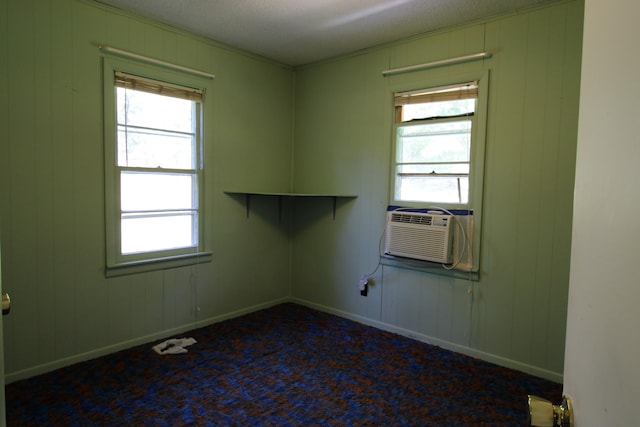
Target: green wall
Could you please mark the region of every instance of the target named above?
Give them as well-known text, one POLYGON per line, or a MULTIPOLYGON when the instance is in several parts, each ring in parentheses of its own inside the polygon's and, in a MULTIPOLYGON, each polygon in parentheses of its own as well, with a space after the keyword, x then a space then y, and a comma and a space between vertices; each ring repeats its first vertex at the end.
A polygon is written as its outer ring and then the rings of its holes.
POLYGON ((270 61, 86 0, 0 0, 0 67, 0 211, 4 290, 12 294, 12 314, 4 318, 5 363, 8 382, 171 334, 283 301, 292 300, 557 380, 562 374, 582 26, 582 0, 568 1, 426 35, 294 70, 270 61), (214 254, 212 263, 106 279, 104 273, 105 251, 101 57, 96 45, 105 44, 216 74, 208 100, 205 149, 205 245, 214 254), (491 74, 486 149, 480 280, 476 282, 387 266, 377 269, 367 298, 358 293, 358 279, 375 268, 388 199, 391 146, 390 100, 393 89, 418 87, 488 70, 491 74), (483 51, 494 53, 490 60, 384 78, 380 71, 483 51), (224 190, 358 194, 356 199, 337 199, 335 217, 331 198, 289 198, 251 197, 249 217, 244 197, 225 194, 224 190))
POLYGON ((12 313, 4 318, 5 366, 9 381, 79 360, 140 343, 277 302, 289 296, 290 227, 266 201, 253 202, 256 213, 248 221, 243 201, 224 194, 223 190, 248 185, 264 190, 290 188, 294 73, 290 68, 85 0, 1 0, 0 5, 0 173, 0 209, 4 290, 12 295, 12 313), (212 93, 207 93, 205 133, 205 249, 213 253, 213 262, 194 266, 106 279, 104 274, 105 256, 102 67, 98 44, 104 44, 215 74, 212 93))
POLYGON ((296 98, 294 184, 297 192, 330 192, 358 194, 358 199, 340 204, 336 217, 319 203, 296 204, 293 240, 292 291, 294 298, 310 305, 559 381, 562 376, 572 211, 572 200, 577 126, 583 2, 567 1, 419 37, 346 57, 301 68, 296 73, 296 98), (361 275, 373 271, 378 261, 378 242, 383 229, 388 198, 391 145, 391 92, 462 82, 466 76, 479 77, 490 71, 482 228, 480 280, 476 282, 383 265, 374 276, 368 297, 359 296, 358 282, 361 275), (384 70, 475 53, 485 51, 493 53, 492 59, 386 77, 380 74, 384 70))

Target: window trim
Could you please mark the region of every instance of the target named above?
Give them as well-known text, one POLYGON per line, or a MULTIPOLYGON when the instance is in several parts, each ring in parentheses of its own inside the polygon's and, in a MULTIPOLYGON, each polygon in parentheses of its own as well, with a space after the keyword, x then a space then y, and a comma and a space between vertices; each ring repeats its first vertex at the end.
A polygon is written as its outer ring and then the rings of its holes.
MULTIPOLYGON (((463 210, 472 211, 473 221, 473 229, 470 237, 472 241, 472 258, 469 272, 478 273, 480 266, 480 246, 481 240, 484 191, 485 160, 490 80, 490 68, 477 73, 464 73, 430 79, 425 77, 417 79, 413 77, 404 79, 398 77, 397 84, 389 86, 389 102, 391 125, 391 152, 389 180, 389 205, 416 209, 443 208, 449 210, 463 210), (400 92, 423 91, 430 88, 437 88, 466 83, 473 81, 478 81, 478 92, 476 108, 473 118, 470 160, 469 187, 468 203, 463 204, 405 201, 395 200, 397 146, 396 137, 397 119, 396 115, 395 94, 400 92)), ((432 262, 412 260, 414 265, 423 265, 426 271, 430 270, 432 262)), ((452 274, 450 270, 446 270, 446 275, 452 274)))
POLYGON ((436 204, 447 209, 474 209, 475 204, 480 206, 482 201, 482 192, 484 172, 484 158, 488 93, 489 73, 487 69, 481 76, 476 75, 469 78, 460 77, 443 81, 425 82, 424 87, 415 87, 420 85, 415 83, 409 88, 392 88, 393 107, 392 137, 392 155, 391 159, 389 197, 390 205, 399 205, 416 208, 422 208, 432 206, 436 204), (470 156, 469 189, 467 203, 452 203, 421 201, 408 201, 396 199, 397 173, 397 152, 398 148, 397 135, 398 126, 411 126, 415 124, 410 122, 400 122, 398 115, 396 93, 419 93, 426 92, 431 89, 443 89, 465 84, 469 82, 477 82, 476 110, 472 116, 456 118, 445 118, 434 120, 425 120, 424 124, 439 121, 472 120, 470 156), (479 192, 479 199, 474 195, 479 192))
POLYGON ((204 132, 205 110, 204 102, 195 100, 198 104, 197 109, 198 118, 196 174, 198 189, 197 203, 198 209, 198 246, 170 250, 123 255, 120 251, 120 221, 119 172, 122 168, 117 165, 117 108, 115 76, 117 72, 138 76, 147 80, 176 85, 185 88, 195 88, 204 95, 209 87, 209 80, 180 72, 130 60, 105 56, 103 62, 104 146, 105 206, 105 244, 106 250, 105 275, 109 277, 170 268, 212 261, 211 253, 206 250, 205 233, 205 225, 204 148, 204 132))

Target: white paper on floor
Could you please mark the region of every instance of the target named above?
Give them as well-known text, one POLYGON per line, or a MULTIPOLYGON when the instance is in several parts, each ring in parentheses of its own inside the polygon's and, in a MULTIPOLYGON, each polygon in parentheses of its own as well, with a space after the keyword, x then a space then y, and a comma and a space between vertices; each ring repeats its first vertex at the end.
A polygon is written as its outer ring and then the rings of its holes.
POLYGON ((184 348, 198 342, 193 338, 178 338, 176 339, 170 339, 163 342, 152 347, 155 352, 159 354, 174 354, 185 353, 188 351, 184 348))

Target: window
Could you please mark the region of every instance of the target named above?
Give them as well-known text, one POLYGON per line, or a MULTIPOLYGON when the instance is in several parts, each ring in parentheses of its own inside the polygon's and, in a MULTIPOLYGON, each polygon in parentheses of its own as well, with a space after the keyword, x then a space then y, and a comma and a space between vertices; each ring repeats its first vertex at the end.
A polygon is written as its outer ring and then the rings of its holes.
MULTIPOLYGON (((456 84, 439 80, 432 86, 424 85, 422 90, 407 86, 416 82, 416 78, 398 78, 392 93, 394 113, 393 120, 393 153, 391 169, 390 204, 396 207, 422 209, 443 208, 456 216, 453 250, 459 257, 453 268, 460 271, 437 269, 427 265, 423 269, 449 275, 463 274, 467 278, 472 272, 477 280, 479 268, 484 171, 485 138, 486 134, 489 79, 490 70, 484 70, 481 75, 462 75, 456 84)), ((393 266, 396 261, 387 261, 393 266)), ((446 78, 442 75, 433 79, 446 78)))
POLYGON ((107 275, 110 268, 116 268, 184 259, 201 253, 203 232, 202 191, 203 158, 202 153, 202 114, 203 90, 139 76, 108 68, 111 77, 105 84, 106 153, 107 233, 107 275))
POLYGON ((462 208, 469 204, 472 145, 478 94, 478 81, 430 89, 394 93, 395 118, 395 160, 392 198, 396 203, 417 202, 444 204, 462 208))

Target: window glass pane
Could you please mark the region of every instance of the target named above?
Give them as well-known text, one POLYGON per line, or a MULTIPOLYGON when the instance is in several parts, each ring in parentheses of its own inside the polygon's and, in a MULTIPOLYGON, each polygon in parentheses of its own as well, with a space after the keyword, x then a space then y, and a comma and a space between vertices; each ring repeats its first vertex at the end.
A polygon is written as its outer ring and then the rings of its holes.
POLYGON ((122 254, 128 254, 152 251, 166 250, 197 246, 197 235, 194 231, 197 223, 197 212, 186 212, 168 215, 156 214, 145 215, 123 214, 121 222, 121 248, 122 254))
POLYGON ((395 199, 401 201, 418 201, 444 203, 468 203, 469 180, 468 176, 470 165, 465 164, 423 165, 406 165, 398 166, 396 180, 395 199))
POLYGON ((123 88, 117 87, 117 120, 118 124, 176 131, 181 132, 193 132, 192 111, 194 102, 192 101, 123 88))
POLYGON ((121 171, 121 210, 126 211, 136 211, 178 209, 188 209, 197 208, 197 202, 194 196, 195 182, 195 176, 190 174, 171 174, 156 172, 143 173, 137 172, 121 171))
POLYGON ((423 119, 435 117, 449 117, 464 114, 474 113, 475 109, 476 99, 464 99, 460 100, 422 103, 414 104, 407 104, 402 106, 402 115, 401 120, 404 122, 416 119, 423 119))
POLYGON ((172 169, 195 169, 195 137, 191 134, 182 134, 170 133, 154 130, 134 128, 118 125, 118 166, 141 167, 160 167, 172 169))
POLYGON ((397 162, 401 163, 416 162, 449 162, 470 161, 471 120, 431 123, 427 124, 404 126, 397 126, 397 162))

